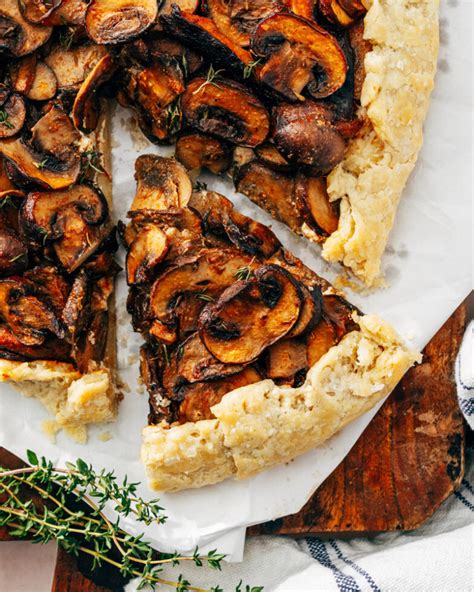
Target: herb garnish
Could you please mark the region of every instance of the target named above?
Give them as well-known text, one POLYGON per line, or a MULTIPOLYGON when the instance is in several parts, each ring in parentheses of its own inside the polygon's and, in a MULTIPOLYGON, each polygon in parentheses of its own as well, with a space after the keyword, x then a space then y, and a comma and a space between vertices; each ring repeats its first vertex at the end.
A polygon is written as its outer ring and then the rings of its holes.
POLYGON ((96 149, 92 149, 81 152, 81 174, 78 182, 82 182, 90 169, 99 174, 105 174, 105 170, 103 168, 100 163, 101 155, 96 149))
POLYGON ((169 105, 166 110, 167 116, 167 126, 170 134, 174 134, 178 132, 181 127, 182 115, 182 111, 179 97, 169 105))
POLYGON ((7 111, 5 110, 0 110, 0 124, 3 125, 9 129, 13 129, 14 125, 9 121, 9 115, 7 111))
POLYGON ((56 164, 56 160, 52 157, 47 155, 41 161, 37 163, 33 163, 39 170, 43 170, 44 168, 48 168, 52 167, 56 164))
POLYGON ((215 81, 216 78, 218 78, 220 73, 225 71, 222 69, 214 70, 212 63, 209 67, 207 74, 206 79, 194 92, 193 90, 193 95, 199 93, 203 88, 209 84, 211 84, 216 87, 220 88, 218 84, 215 81))
MULTIPOLYGON (((120 517, 134 516, 135 520, 146 525, 165 523, 166 517, 157 499, 147 502, 136 495, 138 483, 129 483, 126 477, 121 484, 113 471, 96 471, 82 459, 77 459, 75 463, 66 463, 66 468, 55 468, 51 462, 29 450, 26 457, 32 466, 10 470, 0 466, 0 489, 3 499, 0 505, 0 526, 7 526, 11 536, 31 539, 33 543, 45 543, 53 539, 69 553, 78 556, 82 553, 91 557, 93 570, 105 564, 115 566, 124 577, 140 577, 139 589, 149 586, 154 590, 158 584, 171 586, 181 592, 191 590, 202 592, 200 588, 194 587, 180 574, 174 582, 162 577, 163 568, 177 566, 183 561, 192 561, 198 567, 205 565, 218 571, 225 556, 213 550, 202 556, 197 548, 191 556, 156 552, 144 539, 144 534, 131 535, 120 529, 119 520, 111 522, 104 513, 106 503, 112 503, 120 517), (31 500, 25 501, 24 494, 26 487, 45 501, 42 507, 31 500)), ((246 586, 246 592, 261 592, 262 588, 246 586)), ((223 592, 219 586, 214 586, 210 592, 223 592)), ((235 592, 243 592, 241 581, 235 592)))
POLYGON ((244 79, 248 79, 252 74, 256 66, 260 63, 261 59, 260 58, 251 62, 244 67, 243 76, 244 79))
POLYGON ((235 272, 234 276, 237 280, 242 281, 247 281, 252 277, 253 273, 252 268, 248 265, 240 268, 235 272))

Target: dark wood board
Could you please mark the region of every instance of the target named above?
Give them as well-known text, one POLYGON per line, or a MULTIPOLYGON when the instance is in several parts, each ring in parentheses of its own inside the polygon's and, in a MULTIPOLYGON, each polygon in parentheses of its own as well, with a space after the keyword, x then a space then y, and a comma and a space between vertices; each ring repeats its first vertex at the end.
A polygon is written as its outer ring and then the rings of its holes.
MULTIPOLYGON (((454 362, 466 324, 474 315, 474 294, 472 293, 450 318, 424 350, 424 362, 409 371, 342 463, 317 491, 299 513, 249 529, 249 534, 283 534, 300 535, 331 533, 367 533, 419 527, 459 485, 464 472, 464 427, 457 403, 453 374, 454 362)), ((59 549, 51 592, 106 592, 106 588, 96 586, 78 571, 74 560, 59 549)), ((0 463, 5 466, 19 466, 18 459, 0 447, 0 463)), ((5 529, 0 529, 0 540, 9 540, 5 529)))

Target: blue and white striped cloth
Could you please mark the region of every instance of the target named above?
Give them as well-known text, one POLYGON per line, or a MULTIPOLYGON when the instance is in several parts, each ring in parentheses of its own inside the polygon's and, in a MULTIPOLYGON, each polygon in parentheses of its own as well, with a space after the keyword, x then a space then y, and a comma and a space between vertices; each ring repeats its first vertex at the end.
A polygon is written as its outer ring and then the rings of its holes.
MULTIPOLYGON (((333 538, 322 539, 315 537, 297 540, 283 537, 260 537, 248 539, 243 563, 223 565, 223 572, 215 577, 193 570, 187 574, 193 584, 208 587, 218 582, 225 590, 233 590, 240 580, 251 585, 264 585, 266 591, 289 592, 297 591, 314 592, 474 592, 474 447, 467 449, 467 463, 465 475, 460 489, 443 504, 423 527, 411 532, 387 533, 371 537, 333 538)), ((474 322, 467 329, 456 365, 456 377, 461 408, 468 422, 473 428, 474 412, 473 340, 474 334, 474 322)))

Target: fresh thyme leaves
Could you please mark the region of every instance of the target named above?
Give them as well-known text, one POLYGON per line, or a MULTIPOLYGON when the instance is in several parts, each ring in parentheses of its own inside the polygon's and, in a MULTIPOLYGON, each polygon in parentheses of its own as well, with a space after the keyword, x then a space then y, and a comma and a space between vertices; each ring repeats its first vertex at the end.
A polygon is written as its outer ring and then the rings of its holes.
POLYGON ((81 174, 78 182, 82 182, 87 175, 90 170, 94 171, 98 174, 102 174, 106 172, 100 164, 101 154, 96 149, 92 149, 81 152, 81 174))
MULTIPOLYGON (((80 458, 74 463, 67 462, 65 468, 55 468, 51 462, 29 450, 26 455, 31 466, 11 470, 0 466, 0 526, 7 526, 12 536, 31 539, 33 543, 45 543, 54 539, 68 552, 76 556, 83 555, 91 558, 92 570, 107 564, 116 567, 125 578, 140 578, 139 589, 149 586, 153 589, 158 585, 169 585, 182 592, 189 590, 206 592, 193 586, 179 574, 174 582, 164 578, 162 573, 165 567, 174 567, 185 561, 191 561, 198 567, 206 566, 219 571, 225 555, 213 550, 206 554, 200 554, 197 547, 191 556, 156 552, 144 539, 144 534, 130 535, 120 528, 119 521, 111 522, 104 514, 105 505, 110 504, 121 518, 130 516, 147 525, 165 523, 166 517, 157 500, 145 501, 136 495, 138 483, 130 483, 126 478, 120 483, 113 471, 97 470, 80 458), (34 504, 31 500, 25 501, 27 489, 44 499, 44 505, 34 504)), ((260 592, 262 588, 251 588, 247 585, 246 592, 260 592)), ((223 592, 218 585, 211 590, 223 592)), ((237 591, 243 592, 241 582, 237 591)))
POLYGON ((206 293, 206 289, 205 289, 197 294, 197 298, 205 302, 215 302, 215 298, 210 295, 206 293))
POLYGON ((170 134, 174 134, 178 132, 181 127, 182 115, 182 111, 179 97, 169 105, 166 110, 167 116, 167 126, 170 134))
POLYGON ((23 257, 24 255, 25 254, 21 253, 20 254, 16 256, 9 260, 9 263, 13 263, 23 257))
POLYGON ((41 241, 43 246, 46 244, 48 237, 49 239, 49 234, 47 230, 41 227, 38 227, 37 230, 41 235, 42 237, 41 241))
POLYGON ((3 125, 9 129, 11 129, 15 126, 9 121, 9 114, 4 110, 0 110, 0 124, 3 125))
POLYGON ((193 91, 193 95, 199 93, 203 88, 209 84, 211 84, 216 87, 220 88, 218 84, 215 81, 219 76, 221 72, 224 72, 224 69, 214 70, 212 63, 209 67, 207 74, 206 79, 197 89, 193 91))
POLYGON ((55 159, 53 157, 49 156, 45 156, 40 162, 33 164, 40 170, 44 170, 42 169, 53 167, 56 163, 55 159))
POLYGON ((251 278, 253 274, 252 270, 250 266, 243 266, 236 271, 234 275, 235 278, 240 281, 247 281, 251 278))
POLYGON ((167 345, 165 344, 161 344, 161 346, 165 363, 168 366, 170 363, 170 357, 167 345))
POLYGON ((260 63, 261 59, 256 59, 245 66, 243 73, 243 78, 246 79, 250 78, 256 66, 260 63))
POLYGON ((68 27, 61 32, 59 38, 59 42, 62 48, 66 51, 70 49, 75 39, 76 33, 76 29, 68 27))
POLYGON ((0 209, 4 208, 5 207, 10 206, 14 207, 15 206, 15 202, 14 201, 10 195, 8 195, 8 196, 0 200, 0 209))

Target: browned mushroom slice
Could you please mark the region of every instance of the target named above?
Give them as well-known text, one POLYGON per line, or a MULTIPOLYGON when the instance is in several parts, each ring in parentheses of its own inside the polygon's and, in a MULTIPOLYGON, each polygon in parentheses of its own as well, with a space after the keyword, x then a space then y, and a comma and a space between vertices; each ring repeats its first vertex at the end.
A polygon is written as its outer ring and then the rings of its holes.
POLYGON ((55 253, 64 268, 70 273, 77 269, 89 257, 97 250, 106 234, 106 229, 103 224, 108 215, 107 202, 99 190, 87 185, 75 185, 67 190, 52 192, 34 192, 29 194, 22 208, 21 216, 26 231, 40 242, 52 241, 55 253))
POLYGON ((142 283, 150 279, 150 274, 153 270, 165 257, 169 247, 167 235, 156 225, 151 224, 141 227, 136 237, 131 244, 126 259, 127 281, 128 284, 142 283))
POLYGON ((56 266, 43 264, 28 270, 23 274, 23 280, 30 290, 50 307, 60 319, 68 298, 70 290, 70 285, 60 273, 56 266))
POLYGON ((338 3, 345 12, 352 18, 357 19, 363 16, 367 12, 367 8, 366 8, 361 0, 338 0, 338 3))
POLYGON ((219 30, 236 44, 246 48, 249 45, 253 34, 258 23, 263 19, 282 10, 284 4, 279 0, 255 0, 251 2, 244 0, 206 0, 207 12, 212 19, 219 30))
POLYGON ((184 401, 180 404, 178 421, 182 423, 199 421, 205 419, 210 419, 214 418, 211 408, 220 402, 225 394, 234 390, 261 381, 261 376, 253 367, 248 367, 239 373, 224 379, 214 381, 197 383, 183 388, 184 394, 184 401))
POLYGON ((31 140, 32 144, 40 153, 44 153, 62 162, 68 163, 75 162, 79 159, 78 146, 81 137, 79 133, 75 128, 72 121, 66 113, 59 106, 53 106, 31 129, 31 140))
POLYGON ((157 60, 153 66, 139 70, 133 69, 129 72, 130 81, 127 87, 127 91, 133 105, 138 108, 141 119, 149 123, 151 135, 161 141, 167 140, 169 136, 179 130, 181 123, 181 113, 179 108, 172 104, 185 89, 182 70, 174 59, 164 58, 161 60, 157 60))
POLYGON ((302 93, 305 87, 314 98, 323 98, 332 94, 344 84, 348 67, 345 56, 335 37, 317 25, 292 14, 278 14, 268 17, 259 24, 254 35, 252 47, 256 54, 267 60, 258 71, 258 76, 261 81, 291 100, 304 100, 302 93))
POLYGON ((332 323, 336 330, 336 335, 338 340, 342 338, 346 333, 357 328, 357 324, 353 319, 353 313, 358 310, 346 301, 345 299, 337 295, 325 295, 323 299, 324 305, 324 314, 332 323))
POLYGON ((220 31, 211 19, 181 11, 175 6, 169 15, 163 15, 161 19, 168 31, 174 36, 204 55, 216 65, 225 69, 230 68, 243 74, 246 66, 252 63, 254 59, 250 53, 239 46, 220 31))
POLYGON ((89 45, 83 45, 67 49, 59 45, 52 50, 45 58, 45 62, 53 71, 56 77, 59 89, 77 90, 100 59, 107 55, 107 51, 104 47, 93 44, 89 45))
POLYGON ((175 160, 152 155, 143 155, 136 160, 135 167, 135 177, 137 181, 137 191, 131 207, 131 211, 144 209, 165 211, 184 208, 190 199, 192 191, 192 185, 185 168, 175 160))
POLYGON ((56 95, 57 89, 57 81, 54 73, 50 67, 45 63, 40 61, 36 65, 34 76, 31 86, 25 93, 28 98, 32 100, 43 101, 51 99, 56 95))
POLYGON ((230 164, 230 150, 222 141, 203 134, 190 132, 180 136, 176 143, 176 149, 175 156, 189 171, 199 171, 203 168, 206 168, 215 174, 219 174, 227 170, 230 164))
POLYGON ((270 123, 268 113, 262 103, 242 84, 226 79, 219 79, 218 83, 212 84, 205 78, 196 78, 188 86, 182 97, 182 103, 183 115, 192 126, 206 133, 212 134, 236 144, 249 147, 253 147, 263 142, 268 135, 270 123))
POLYGON ((52 28, 46 26, 34 25, 25 20, 20 11, 20 2, 17 0, 2 0, 0 7, 0 49, 5 49, 15 56, 20 57, 31 53, 44 44, 51 37, 52 28))
POLYGON ((286 335, 299 319, 302 303, 302 294, 298 285, 291 275, 282 268, 275 266, 263 266, 255 270, 255 276, 249 280, 238 282, 224 291, 217 302, 206 305, 199 318, 199 331, 201 339, 207 348, 216 358, 225 363, 247 363, 257 358, 263 350, 286 335))
POLYGON ((311 367, 318 362, 321 357, 327 353, 331 347, 337 344, 336 332, 334 326, 327 318, 323 317, 317 325, 312 329, 307 338, 307 354, 309 367, 311 367))
POLYGON ((39 345, 43 343, 50 332, 62 338, 63 332, 62 327, 53 312, 41 301, 35 296, 28 294, 23 283, 12 279, 0 280, 0 317, 20 342, 26 345, 39 345))
POLYGON ((277 219, 283 222, 296 232, 300 232, 304 220, 305 204, 301 203, 301 198, 294 192, 295 184, 294 178, 269 169, 257 161, 252 161, 235 171, 234 182, 237 190, 247 196, 258 205, 271 213, 277 219))
POLYGON ((274 254, 281 246, 280 242, 271 230, 266 226, 257 222, 235 210, 231 201, 218 193, 205 190, 206 191, 194 192, 189 203, 190 207, 196 209, 203 219, 206 230, 219 236, 225 233, 230 241, 241 250, 251 255, 267 258, 274 254))
POLYGON ((354 23, 354 19, 346 12, 342 6, 342 2, 338 0, 318 0, 318 7, 321 13, 331 24, 343 27, 349 27, 354 23))
POLYGON ((26 94, 30 89, 33 83, 35 77, 37 58, 36 54, 30 54, 12 63, 9 70, 12 89, 13 90, 21 94, 26 94))
POLYGON ((314 0, 284 0, 284 3, 290 11, 299 16, 311 21, 314 21, 314 0))
POLYGON ((70 343, 74 343, 77 337, 86 327, 89 321, 91 301, 92 284, 86 272, 82 271, 74 280, 62 313, 62 318, 66 329, 66 333, 65 337, 70 343))
POLYGON ((40 24, 61 4, 61 0, 22 0, 19 4, 20 9, 25 19, 33 24, 40 24))
POLYGON ((156 0, 91 0, 87 9, 85 21, 87 31, 92 40, 99 44, 116 44, 135 38, 152 25, 156 18, 158 9, 156 0))
POLYGON ((273 111, 273 130, 272 138, 279 150, 288 161, 307 167, 316 173, 327 173, 343 160, 345 149, 345 141, 332 122, 333 115, 329 108, 311 101, 306 101, 301 104, 282 104, 275 107, 273 111))
POLYGON ((70 361, 70 347, 68 343, 53 336, 46 338, 41 345, 26 345, 20 341, 6 325, 0 325, 0 358, 20 361, 33 360, 45 360, 70 361))
POLYGON ((14 228, 9 225, 7 217, 0 210, 0 276, 14 275, 25 270, 28 264, 28 250, 27 246, 23 241, 14 228))
POLYGON ((301 283, 300 288, 302 292, 303 302, 298 320, 286 337, 296 337, 306 332, 316 324, 318 323, 321 318, 323 305, 321 291, 319 287, 315 286, 310 289, 301 283))
POLYGON ((4 200, 8 198, 21 198, 25 197, 24 192, 16 188, 10 179, 5 169, 5 164, 4 160, 0 158, 0 209, 4 207, 4 200))
POLYGON ((200 339, 197 333, 192 335, 181 344, 176 351, 176 375, 187 382, 191 383, 224 378, 237 373, 243 370, 243 366, 238 364, 224 364, 211 355, 200 339))
POLYGON ((255 148, 255 153, 259 160, 266 166, 274 170, 282 172, 289 172, 293 167, 283 155, 278 150, 274 145, 269 143, 260 145, 255 148))
MULTIPOLYGON (((174 58, 182 67, 183 74, 187 77, 199 70, 203 62, 203 58, 197 53, 187 47, 177 40, 163 35, 159 37, 153 37, 147 41, 147 47, 151 56, 156 57, 170 56, 174 58)), ((188 10, 186 12, 192 12, 188 10)))
POLYGON ((17 134, 23 126, 26 116, 26 109, 24 101, 20 95, 12 94, 0 108, 0 138, 9 138, 17 134))
POLYGON ((317 177, 307 177, 299 174, 296 184, 296 191, 306 203, 312 218, 318 229, 318 231, 324 238, 337 230, 339 222, 338 204, 330 202, 326 186, 326 179, 317 177))
POLYGON ((266 374, 268 378, 277 379, 291 379, 300 371, 308 367, 307 351, 305 343, 296 339, 286 338, 275 343, 268 348, 267 370, 266 374))
POLYGON ((88 4, 87 0, 62 0, 59 6, 47 17, 43 20, 43 24, 54 26, 63 26, 67 25, 72 26, 83 26, 85 21, 85 16, 88 4))
POLYGON ((55 159, 46 157, 25 144, 21 139, 10 139, 0 140, 0 153, 7 160, 12 163, 18 172, 29 181, 47 188, 56 189, 62 189, 68 187, 76 181, 79 175, 80 169, 79 159, 75 160, 71 163, 60 162, 55 159))
POLYGON ((252 267, 252 259, 248 256, 237 253, 232 249, 205 249, 201 254, 169 269, 158 278, 153 285, 150 297, 150 309, 151 315, 154 320, 151 332, 156 338, 165 342, 172 343, 176 340, 176 317, 174 309, 178 302, 179 296, 187 293, 204 294, 206 298, 214 297, 234 282, 240 270, 252 267))
POLYGON ((98 91, 101 85, 112 77, 115 70, 113 59, 110 55, 106 55, 100 59, 89 73, 79 89, 74 102, 72 110, 72 118, 76 128, 88 134, 96 128, 100 114, 100 105, 98 95, 98 91))

